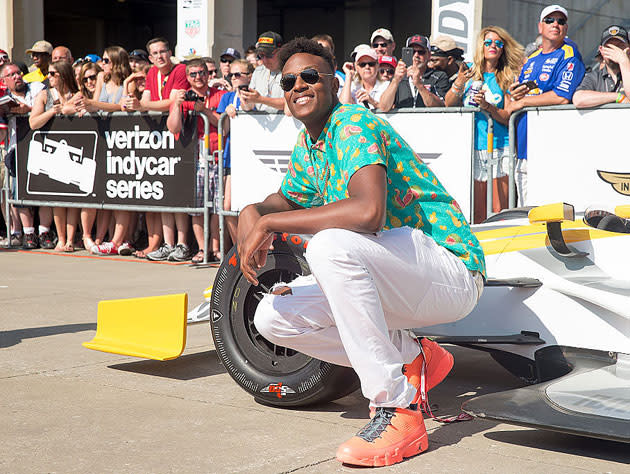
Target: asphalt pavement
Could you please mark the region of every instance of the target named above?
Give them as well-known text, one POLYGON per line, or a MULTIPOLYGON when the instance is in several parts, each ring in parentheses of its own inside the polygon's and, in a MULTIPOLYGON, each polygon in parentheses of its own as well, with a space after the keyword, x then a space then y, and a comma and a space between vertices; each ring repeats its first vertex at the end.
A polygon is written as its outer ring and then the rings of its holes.
MULTIPOLYGON (((88 350, 81 345, 95 335, 99 300, 188 292, 190 309, 203 301, 202 291, 212 282, 217 269, 155 263, 120 257, 89 257, 84 251, 68 255, 46 251, 32 252, 0 249, 0 472, 7 473, 301 473, 366 472, 362 469, 340 465, 334 457, 337 446, 358 431, 368 420, 367 401, 357 392, 335 402, 303 409, 281 409, 260 405, 234 383, 217 358, 207 322, 189 325, 185 354, 171 361, 160 362, 88 350)), ((477 420, 444 425, 428 418, 429 451, 390 468, 378 468, 378 472, 551 473, 630 472, 630 448, 624 444, 477 420)), ((431 403, 438 415, 458 414, 461 403, 474 396, 523 385, 482 352, 448 346, 455 356, 455 367, 448 379, 431 392, 431 403)))

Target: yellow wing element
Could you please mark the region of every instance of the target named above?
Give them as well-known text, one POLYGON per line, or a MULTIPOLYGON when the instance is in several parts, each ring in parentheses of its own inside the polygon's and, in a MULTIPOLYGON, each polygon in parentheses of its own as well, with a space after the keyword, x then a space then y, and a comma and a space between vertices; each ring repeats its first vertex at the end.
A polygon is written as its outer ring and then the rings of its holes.
POLYGON ((598 170, 597 172, 600 178, 604 181, 612 185, 613 189, 619 193, 623 195, 630 196, 630 173, 619 173, 609 172, 598 170))
POLYGON ((112 353, 158 360, 166 360, 176 358, 183 352, 186 342, 187 310, 187 294, 179 294, 151 297, 102 301, 98 303, 97 318, 97 332, 92 341, 83 343, 84 347, 95 350, 112 353))

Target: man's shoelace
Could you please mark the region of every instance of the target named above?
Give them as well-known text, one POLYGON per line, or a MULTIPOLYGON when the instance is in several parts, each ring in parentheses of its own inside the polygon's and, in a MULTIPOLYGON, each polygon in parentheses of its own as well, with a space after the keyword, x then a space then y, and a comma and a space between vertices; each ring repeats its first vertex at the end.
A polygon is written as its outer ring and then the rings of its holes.
POLYGON ((372 442, 381 436, 381 435, 391 423, 391 420, 395 413, 396 408, 378 407, 376 410, 375 414, 371 421, 357 433, 357 436, 368 442, 372 442))

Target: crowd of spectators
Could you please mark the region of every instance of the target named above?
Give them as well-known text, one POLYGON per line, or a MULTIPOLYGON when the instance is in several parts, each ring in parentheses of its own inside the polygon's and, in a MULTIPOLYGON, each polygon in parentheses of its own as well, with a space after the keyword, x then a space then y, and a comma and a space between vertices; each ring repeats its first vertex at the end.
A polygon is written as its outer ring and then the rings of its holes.
MULTIPOLYGON (((356 45, 349 59, 335 68, 340 103, 358 103, 375 111, 388 112, 394 109, 430 107, 478 107, 483 113, 475 113, 474 165, 474 223, 485 219, 487 182, 492 178, 493 194, 492 212, 496 212, 508 206, 508 121, 511 114, 528 106, 574 103, 578 107, 592 107, 611 102, 628 102, 624 85, 630 86, 630 53, 628 33, 621 25, 611 25, 604 30, 598 50, 598 64, 588 73, 576 44, 568 38, 569 14, 561 5, 551 5, 543 9, 539 18, 537 40, 524 48, 504 29, 495 25, 483 28, 478 35, 469 62, 453 38, 443 35, 431 39, 419 32, 404 39, 401 58, 395 56, 397 44, 391 31, 380 27, 371 34, 369 43, 356 45), (488 116, 494 121, 493 144, 487 144, 488 116), (489 162, 498 163, 491 177, 487 172, 489 162)), ((92 53, 75 60, 69 48, 40 40, 25 52, 32 58, 31 71, 10 59, 6 51, 0 49, 0 97, 7 95, 13 100, 0 108, 0 139, 7 151, 0 173, 14 176, 15 132, 11 114, 28 113, 31 129, 39 129, 58 114, 79 115, 95 112, 138 111, 168 111, 167 128, 177 136, 186 117, 193 111, 206 116, 210 123, 210 152, 218 148, 218 120, 223 111, 233 118, 240 111, 286 112, 277 55, 284 41, 281 35, 270 30, 261 34, 256 44, 242 52, 232 47, 224 49, 217 61, 210 57, 174 58, 169 42, 163 38, 150 39, 145 48, 128 51, 119 46, 109 46, 99 55, 92 53)), ((203 206, 203 183, 208 180, 212 203, 210 242, 203 242, 203 216, 178 213, 143 213, 86 209, 11 206, 11 245, 27 249, 46 248, 69 253, 82 246, 91 253, 103 255, 120 254, 155 260, 202 262, 206 245, 210 262, 220 259, 217 213, 219 185, 224 188, 224 209, 231 209, 231 162, 228 120, 223 154, 224 182, 218 183, 217 163, 209 163, 207 177, 198 159, 196 188, 197 206, 203 206)), ((526 113, 518 118, 516 182, 519 205, 526 204, 527 180, 526 113)), ((335 56, 334 39, 325 33, 312 37, 335 56)), ((235 237, 236 218, 227 218, 227 242, 235 237)), ((198 139, 203 140, 203 121, 198 117, 198 139)))

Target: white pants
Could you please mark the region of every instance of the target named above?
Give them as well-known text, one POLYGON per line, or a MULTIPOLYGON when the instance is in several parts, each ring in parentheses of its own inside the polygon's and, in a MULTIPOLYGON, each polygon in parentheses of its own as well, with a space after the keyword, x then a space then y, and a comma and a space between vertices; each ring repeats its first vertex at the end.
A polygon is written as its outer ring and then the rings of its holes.
POLYGON ((474 277, 459 258, 419 230, 402 227, 372 235, 337 229, 327 229, 316 234, 308 244, 306 257, 313 275, 299 277, 287 285, 293 290, 291 295, 266 295, 257 308, 254 321, 259 332, 272 343, 294 349, 318 359, 340 365, 353 367, 359 377, 363 393, 373 406, 408 407, 416 392, 402 373, 402 365, 413 361, 420 352, 417 341, 407 329, 455 321, 467 315, 476 304, 480 290, 474 277))
POLYGON ((519 207, 523 207, 527 205, 527 159, 517 159, 516 162, 515 175, 515 179, 517 187, 518 200, 517 205, 519 207))

